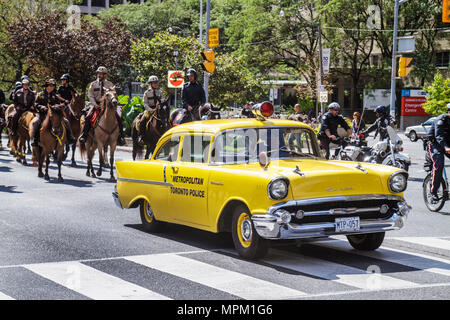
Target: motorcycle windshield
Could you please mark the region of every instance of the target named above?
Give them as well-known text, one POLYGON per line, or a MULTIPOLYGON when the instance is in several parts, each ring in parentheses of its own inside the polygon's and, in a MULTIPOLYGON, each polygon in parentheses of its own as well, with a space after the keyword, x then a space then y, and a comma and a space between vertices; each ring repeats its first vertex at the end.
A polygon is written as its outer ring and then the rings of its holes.
POLYGON ((388 126, 387 129, 388 134, 391 141, 391 142, 396 144, 399 142, 397 141, 401 141, 401 139, 397 134, 395 130, 390 126, 388 126))

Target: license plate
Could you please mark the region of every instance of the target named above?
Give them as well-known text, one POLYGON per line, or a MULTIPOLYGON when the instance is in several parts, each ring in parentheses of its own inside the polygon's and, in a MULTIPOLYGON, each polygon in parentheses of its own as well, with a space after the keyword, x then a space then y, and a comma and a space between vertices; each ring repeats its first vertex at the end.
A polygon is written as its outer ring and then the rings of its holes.
POLYGON ((335 221, 335 226, 336 224, 335 231, 338 232, 349 232, 356 231, 360 230, 360 218, 358 217, 348 217, 344 218, 336 218, 335 221))

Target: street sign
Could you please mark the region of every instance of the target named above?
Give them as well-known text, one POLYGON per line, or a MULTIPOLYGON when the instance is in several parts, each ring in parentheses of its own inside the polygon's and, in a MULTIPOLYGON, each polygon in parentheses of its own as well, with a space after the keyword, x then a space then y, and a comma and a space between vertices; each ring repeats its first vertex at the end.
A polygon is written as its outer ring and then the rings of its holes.
POLYGON ((215 68, 214 62, 215 58, 215 54, 213 50, 207 50, 201 53, 203 59, 206 60, 206 61, 202 63, 202 69, 207 72, 212 74, 214 72, 215 68))
POLYGON ((413 36, 408 36, 404 37, 398 37, 398 46, 397 53, 413 53, 415 50, 415 37, 413 36))
POLYGON ((322 103, 327 103, 328 101, 328 91, 320 91, 319 94, 319 102, 322 103))
POLYGON ((182 71, 168 71, 168 87, 171 88, 181 88, 184 84, 184 72, 182 71))
POLYGON ((208 34, 208 46, 211 47, 215 47, 219 46, 219 29, 217 28, 210 28, 208 34))
POLYGON ((443 0, 443 5, 442 18, 442 22, 446 23, 450 23, 450 0, 443 0))
POLYGON ((323 72, 324 74, 328 74, 329 73, 330 61, 330 48, 323 48, 322 50, 322 54, 323 72))

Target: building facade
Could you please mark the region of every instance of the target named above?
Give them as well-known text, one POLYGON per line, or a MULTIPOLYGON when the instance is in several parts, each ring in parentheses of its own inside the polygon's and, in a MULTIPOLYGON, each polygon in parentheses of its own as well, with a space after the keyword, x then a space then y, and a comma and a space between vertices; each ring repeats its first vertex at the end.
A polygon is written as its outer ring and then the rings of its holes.
POLYGON ((95 15, 101 10, 107 9, 111 7, 113 5, 130 3, 141 4, 145 2, 145 0, 83 0, 81 4, 79 5, 81 9, 81 14, 95 15))

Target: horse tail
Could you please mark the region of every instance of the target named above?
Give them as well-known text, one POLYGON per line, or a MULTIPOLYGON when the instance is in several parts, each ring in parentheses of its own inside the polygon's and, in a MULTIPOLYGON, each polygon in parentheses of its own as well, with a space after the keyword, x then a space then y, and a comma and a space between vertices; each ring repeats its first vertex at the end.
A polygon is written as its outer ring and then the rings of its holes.
POLYGON ((86 159, 86 155, 87 151, 85 143, 80 143, 78 140, 78 147, 80 151, 81 157, 83 161, 86 159))
POLYGON ((138 159, 142 159, 144 154, 143 146, 139 145, 138 140, 138 131, 136 127, 137 125, 137 119, 140 117, 136 117, 133 121, 132 123, 131 130, 131 134, 133 146, 133 152, 135 152, 138 159))

